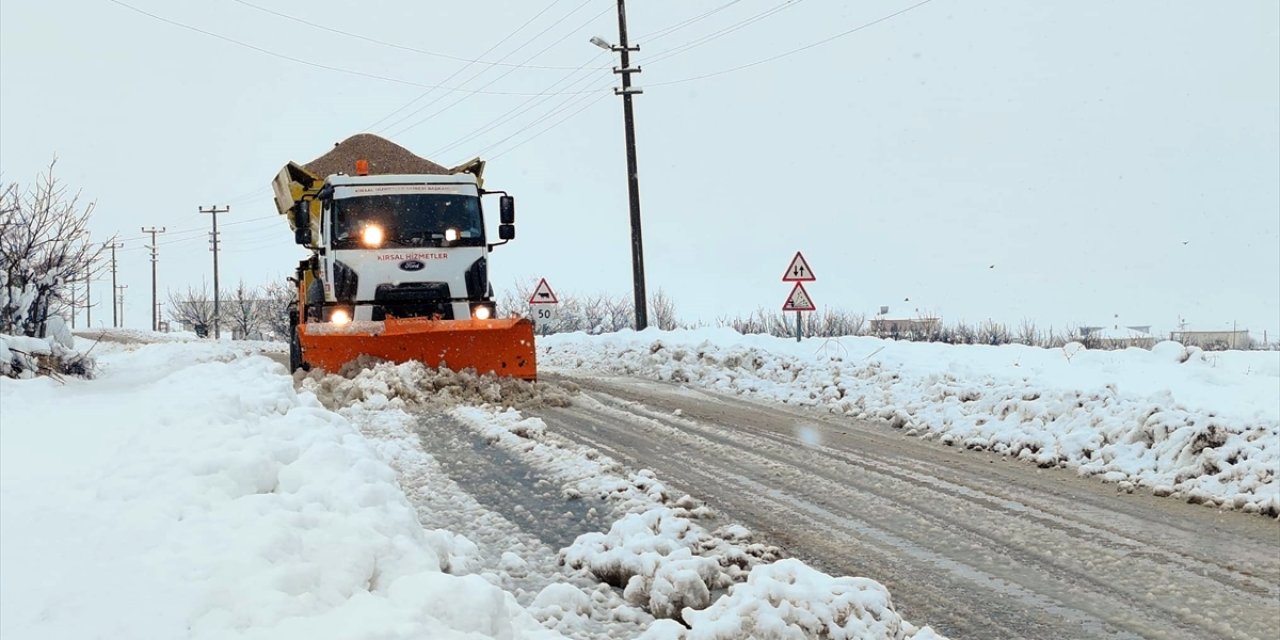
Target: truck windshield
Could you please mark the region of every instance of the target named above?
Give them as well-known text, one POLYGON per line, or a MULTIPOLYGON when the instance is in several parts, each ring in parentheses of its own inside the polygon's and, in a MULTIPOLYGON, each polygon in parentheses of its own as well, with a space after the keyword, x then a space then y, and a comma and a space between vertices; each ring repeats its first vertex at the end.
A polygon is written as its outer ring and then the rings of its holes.
POLYGON ((478 197, 453 194, 418 194, 371 195, 333 200, 333 245, 334 249, 373 248, 361 242, 365 227, 376 226, 381 229, 381 241, 377 246, 396 247, 470 246, 482 246, 484 242, 482 221, 478 197), (457 231, 457 239, 446 243, 446 232, 449 228, 457 231))

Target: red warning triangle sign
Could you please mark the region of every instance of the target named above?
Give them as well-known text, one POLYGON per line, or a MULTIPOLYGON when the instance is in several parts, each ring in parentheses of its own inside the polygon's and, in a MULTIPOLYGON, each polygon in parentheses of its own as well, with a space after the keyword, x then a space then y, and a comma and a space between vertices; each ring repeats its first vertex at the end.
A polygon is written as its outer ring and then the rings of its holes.
POLYGON ((794 287, 783 306, 783 311, 815 311, 816 309, 811 298, 800 282, 797 282, 794 287))
POLYGON ((529 301, 530 304, 554 304, 558 303, 558 299, 550 287, 545 278, 542 278, 537 286, 534 290, 529 301))
POLYGON ((816 279, 801 253, 798 250, 783 276, 782 281, 787 282, 814 281, 816 279))

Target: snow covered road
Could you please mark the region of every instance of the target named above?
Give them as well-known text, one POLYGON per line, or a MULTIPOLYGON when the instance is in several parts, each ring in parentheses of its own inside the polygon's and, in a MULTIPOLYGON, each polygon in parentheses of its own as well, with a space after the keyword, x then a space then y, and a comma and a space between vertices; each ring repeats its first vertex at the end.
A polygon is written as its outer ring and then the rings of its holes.
POLYGON ((583 373, 570 379, 584 390, 569 407, 525 412, 543 418, 549 433, 560 434, 635 468, 651 469, 670 486, 703 499, 730 521, 742 523, 812 566, 832 574, 866 576, 886 584, 902 617, 924 622, 952 638, 1098 637, 1227 638, 1271 638, 1280 623, 1280 532, 1275 519, 1199 506, 1139 492, 1130 494, 1063 469, 1042 469, 985 452, 966 451, 912 437, 877 424, 814 410, 721 395, 661 382, 583 373))

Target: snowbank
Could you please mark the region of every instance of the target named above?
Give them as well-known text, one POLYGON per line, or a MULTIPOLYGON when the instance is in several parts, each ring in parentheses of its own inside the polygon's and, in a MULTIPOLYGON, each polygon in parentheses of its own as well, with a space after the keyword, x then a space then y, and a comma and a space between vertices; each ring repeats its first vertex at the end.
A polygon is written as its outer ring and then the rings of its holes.
POLYGON ((710 605, 713 593, 743 580, 749 568, 780 558, 780 549, 754 541, 750 530, 738 525, 709 531, 697 521, 713 514, 689 495, 675 498, 650 470, 630 471, 607 456, 548 434, 545 423, 539 418, 524 418, 518 411, 464 406, 451 411, 454 416, 495 443, 559 480, 569 496, 590 496, 605 500, 618 518, 607 533, 592 532, 581 535, 560 553, 563 562, 623 591, 626 600, 659 618, 680 618, 685 607, 700 609, 710 605))
MULTIPOLYGON (((794 560, 778 562, 782 550, 754 540, 751 531, 737 524, 709 531, 699 521, 715 514, 690 496, 673 497, 650 470, 632 471, 601 453, 556 436, 540 418, 529 418, 504 403, 510 399, 520 404, 565 406, 569 392, 552 386, 426 370, 416 363, 380 364, 342 376, 308 375, 302 383, 330 401, 340 399, 364 410, 397 411, 410 406, 422 410, 443 410, 485 438, 558 482, 567 498, 603 500, 617 518, 607 532, 585 533, 559 552, 562 564, 622 590, 625 600, 654 616, 695 624, 690 638, 823 637, 826 629, 837 630, 839 638, 928 640, 937 637, 929 627, 917 628, 900 619, 883 585, 865 578, 829 578, 794 560), (777 626, 766 622, 764 611, 778 601, 768 585, 793 581, 798 574, 813 588, 788 590, 790 601, 776 606, 777 626), (767 629, 784 635, 750 635, 767 629), (765 603, 752 603, 754 597, 771 598, 765 603), (736 628, 721 620, 735 618, 736 628), (468 406, 464 400, 484 406, 468 406)), ((586 615, 592 608, 585 593, 569 585, 550 585, 539 593, 530 606, 540 620, 569 619, 586 615)), ((643 637, 682 638, 683 624, 660 619, 643 637)), ((519 570, 520 558, 503 558, 519 570)))
POLYGON ((4 511, 0 521, 0 636, 19 638, 148 637, 235 638, 554 638, 507 594, 478 576, 450 576, 440 568, 467 556, 465 541, 424 532, 393 471, 345 419, 322 408, 311 394, 298 394, 280 364, 223 343, 155 344, 131 350, 100 345, 100 380, 0 379, 0 501, 4 511))
POLYGON ((1151 350, 1091 351, 1074 342, 1061 350, 1018 346, 958 346, 864 338, 789 340, 764 336, 744 336, 723 328, 670 332, 649 331, 605 335, 565 334, 539 338, 539 363, 545 370, 585 370, 637 375, 796 404, 820 407, 861 418, 875 419, 952 444, 994 451, 1046 466, 1060 465, 1131 488, 1138 485, 1193 501, 1273 515, 1280 514, 1280 352, 1205 352, 1166 341, 1151 350))
POLYGON ((643 636, 643 640, 736 640, 742 638, 828 638, 832 640, 855 640, 863 638, 910 638, 914 640, 933 640, 941 637, 928 627, 918 629, 902 620, 893 609, 889 593, 882 584, 866 578, 844 577, 834 578, 795 560, 789 559, 753 568, 745 583, 734 586, 730 593, 704 610, 686 612, 685 620, 689 628, 673 623, 657 623, 643 636))

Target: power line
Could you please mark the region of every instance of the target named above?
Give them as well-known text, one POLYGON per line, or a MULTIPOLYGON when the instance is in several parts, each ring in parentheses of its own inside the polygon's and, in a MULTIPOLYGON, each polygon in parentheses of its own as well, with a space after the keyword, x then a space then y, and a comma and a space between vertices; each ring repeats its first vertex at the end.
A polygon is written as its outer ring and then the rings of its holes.
MULTIPOLYGON (((591 96, 576 96, 563 101, 554 107, 549 111, 540 116, 506 137, 499 140, 484 147, 477 152, 477 155, 481 155, 509 140, 516 137, 549 119, 566 111, 591 96)), ((607 96, 607 87, 600 93, 607 96)))
POLYGON ((480 93, 488 95, 513 95, 518 96, 537 95, 525 92, 513 92, 474 90, 446 87, 386 76, 309 61, 254 45, 210 31, 163 17, 146 11, 118 0, 108 0, 113 3, 138 13, 168 24, 206 35, 271 56, 312 67, 352 75, 423 88, 442 88, 464 93, 480 93))
POLYGON ((564 118, 543 129, 537 133, 522 141, 490 157, 491 160, 498 158, 510 152, 539 137, 543 134, 571 119, 589 107, 597 103, 604 98, 609 97, 609 93, 603 93, 564 118))
MULTIPOLYGON (((553 0, 550 4, 528 19, 513 31, 504 37, 481 54, 481 58, 488 55, 531 24, 548 11, 559 4, 562 0, 553 0)), ((428 89, 400 107, 366 127, 365 130, 370 130, 432 93, 434 89, 428 89)), ((447 83, 471 67, 473 63, 469 63, 456 70, 441 82, 447 83)), ((500 61, 504 60, 511 55, 514 51, 503 56, 500 61)))
MULTIPOLYGON (((276 219, 280 217, 278 214, 226 223, 222 224, 223 227, 241 225, 266 220, 276 219)), ((206 227, 193 227, 179 230, 177 229, 173 232, 169 232, 170 236, 200 234, 207 233, 206 227)), ((197 239, 198 235, 191 238, 180 240, 171 240, 159 243, 160 247, 167 244, 173 244, 191 239, 197 239)), ((128 238, 122 239, 128 241, 145 240, 147 236, 138 236, 140 237, 128 238)), ((136 247, 133 249, 139 249, 143 247, 136 247)))
MULTIPOLYGON (((709 17, 741 1, 742 0, 730 0, 730 1, 720 6, 705 12, 686 19, 663 28, 648 35, 643 38, 656 39, 663 37, 709 17)), ((365 130, 371 130, 391 117, 407 108, 413 103, 431 93, 430 89, 394 111, 365 128, 365 130)), ((485 52, 481 54, 482 58, 495 49, 506 40, 513 36, 522 29, 543 13, 544 13, 557 3, 553 3, 552 5, 545 8, 518 29, 498 43, 485 52)), ((588 61, 573 70, 559 81, 553 84, 542 92, 548 95, 564 95, 560 93, 553 92, 554 87, 558 85, 562 81, 575 74, 579 70, 583 68, 591 62, 588 61)), ((420 112, 424 109, 438 102, 443 96, 419 108, 407 116, 400 119, 384 128, 384 129, 392 127, 402 122, 413 115, 420 112)), ((467 65, 460 69, 456 72, 442 81, 442 84, 450 81, 454 77, 455 77, 471 65, 467 65)), ((527 41, 526 43, 505 55, 500 60, 504 60, 528 44, 530 44, 527 41)), ((529 100, 528 100, 507 112, 510 113, 517 110, 524 105, 528 104, 529 100)), ((478 73, 462 83, 466 84, 479 75, 478 73)), ((552 44, 557 44, 573 33, 571 32, 559 40, 552 44)), ((486 125, 481 132, 482 133, 491 129, 493 127, 486 125)), ((506 116, 505 114, 489 124, 497 122, 506 116)), ((572 11, 555 24, 563 21, 563 19, 568 17, 568 15, 572 15, 572 11)), ((451 147, 456 145, 456 143, 461 141, 462 139, 451 144, 451 147)), ((519 66, 529 66, 527 65, 516 65, 519 66)), ((547 32, 545 30, 539 34, 547 32)), ((464 136, 464 140, 469 136, 464 136)), ((561 67, 565 69, 569 67, 561 67)), ((439 114, 433 114, 433 116, 439 114)))
MULTIPOLYGON (((467 94, 442 108, 410 125, 403 127, 390 135, 399 136, 417 127, 449 110, 477 93, 484 93, 484 89, 511 74, 515 70, 509 70, 481 86, 479 90, 463 92, 467 94)), ((613 9, 608 7, 600 12, 526 59, 526 61, 533 60, 569 37, 577 33, 600 17, 613 9)), ((586 0, 564 17, 535 36, 519 48, 522 48, 591 2, 593 0, 586 0)), ((393 127, 429 106, 425 105, 383 129, 393 127)), ((464 84, 481 75, 486 69, 472 76, 464 84)), ((570 92, 558 92, 564 94, 570 92)))
POLYGON ((411 52, 423 55, 463 62, 469 65, 476 65, 508 67, 545 70, 562 70, 572 68, 567 66, 531 65, 515 64, 466 58, 417 48, 390 42, 367 36, 338 29, 283 13, 243 0, 232 0, 242 5, 273 15, 318 29, 392 48, 411 52))
POLYGON ((795 49, 746 64, 710 73, 675 80, 653 83, 648 86, 664 86, 689 82, 709 78, 734 72, 775 61, 822 45, 900 16, 927 4, 933 0, 923 0, 905 8, 869 22, 857 26, 848 30, 795 49))
POLYGON ((260 188, 226 199, 226 201, 231 203, 248 202, 253 202, 272 195, 271 191, 266 188, 260 188))
POLYGON ((731 6, 740 2, 742 0, 731 0, 726 3, 703 13, 692 17, 680 22, 639 37, 638 39, 642 41, 652 42, 665 37, 697 22, 707 18, 731 6))
MULTIPOLYGON (((515 119, 549 100, 549 97, 531 97, 489 122, 432 153, 433 157, 445 153, 459 145, 486 133, 515 119)), ((660 29, 650 34, 656 38, 663 37, 707 18, 741 1, 732 0, 723 5, 660 29)), ((590 64, 590 59, 542 91, 550 94, 562 83, 576 75, 590 64)), ((575 93, 552 108, 552 112, 525 126, 532 126, 546 118, 564 111, 559 108, 572 101, 568 98, 578 97, 575 93)), ((586 76, 566 85, 573 88, 582 84, 591 76, 586 76)), ((485 148, 491 148, 515 136, 518 132, 485 148)), ((609 65, 592 68, 592 71, 608 69, 609 65)))
POLYGON ((657 53, 647 63, 652 64, 688 51, 758 22, 794 6, 804 0, 786 0, 786 1, 728 26, 685 43, 657 53))
MULTIPOLYGON (((512 121, 531 110, 550 100, 549 97, 531 97, 504 113, 478 128, 460 137, 432 153, 432 157, 437 157, 464 143, 473 140, 490 131, 512 121)), ((594 78, 594 72, 608 69, 608 65, 590 68, 589 73, 566 85, 566 87, 579 87, 594 78)), ((581 65, 576 69, 563 77, 549 88, 553 88, 578 74, 590 64, 590 60, 581 65)))

